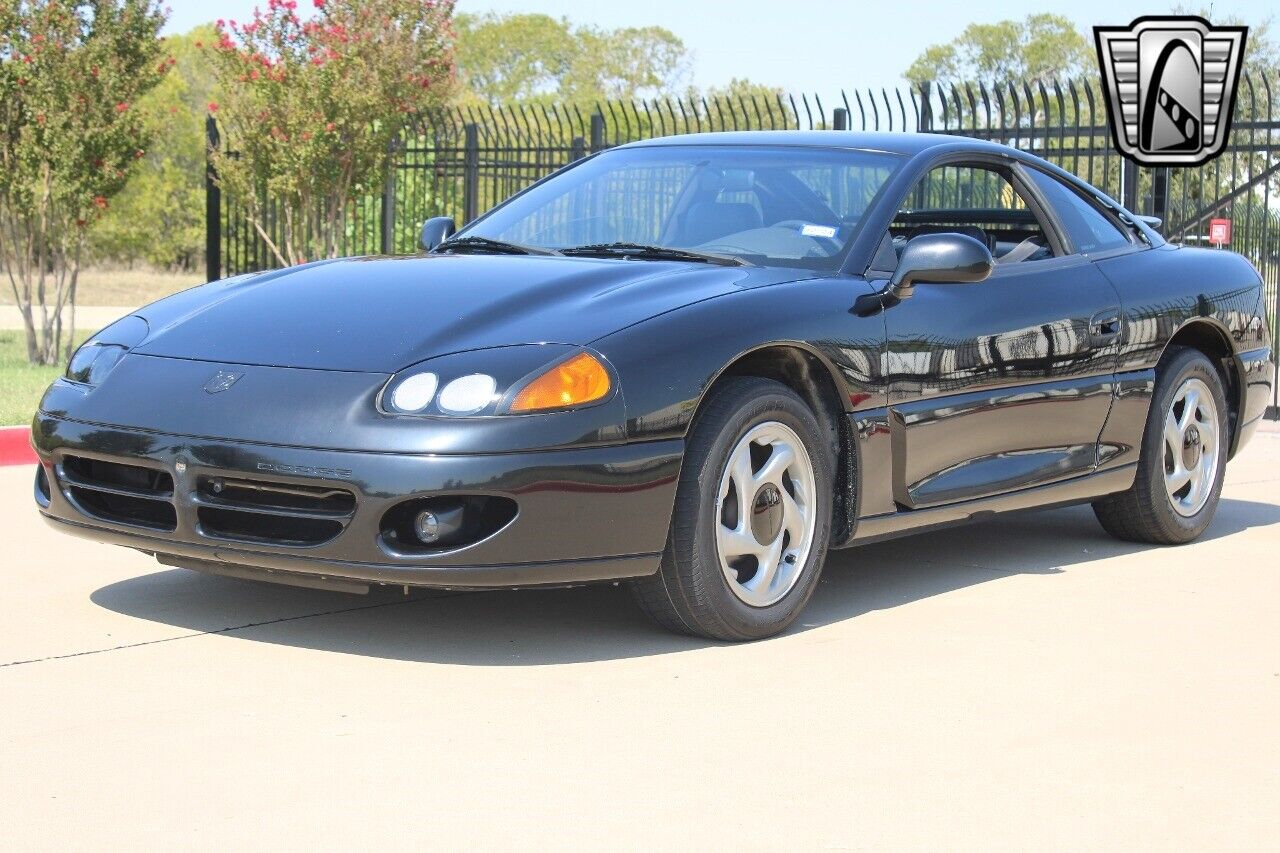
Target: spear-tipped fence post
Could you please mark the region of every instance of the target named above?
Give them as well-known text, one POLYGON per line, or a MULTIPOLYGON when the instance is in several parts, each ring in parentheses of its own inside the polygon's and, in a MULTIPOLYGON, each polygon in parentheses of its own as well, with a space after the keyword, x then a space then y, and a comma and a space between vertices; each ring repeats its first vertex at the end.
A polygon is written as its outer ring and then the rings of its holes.
POLYGON ((933 125, 931 94, 931 84, 928 80, 920 84, 920 93, 919 132, 931 132, 933 125))
POLYGON ((468 122, 464 127, 464 222, 468 223, 475 219, 478 215, 479 163, 479 126, 473 122, 468 122))
POLYGON ((1133 212, 1137 212, 1138 178, 1138 165, 1132 160, 1125 157, 1122 161, 1122 203, 1125 208, 1133 212))
POLYGON ((1152 215, 1162 221, 1159 230, 1163 231, 1168 222, 1168 190, 1170 175, 1169 167, 1162 167, 1152 170, 1152 215))
POLYGON ((215 281, 221 277, 222 261, 221 255, 222 237, 221 194, 211 154, 219 149, 220 139, 217 123, 212 115, 206 115, 207 150, 206 155, 206 271, 207 281, 215 281))
POLYGON ((398 148, 398 136, 393 134, 388 143, 388 157, 383 190, 381 198, 381 218, 380 251, 382 255, 394 254, 396 179, 397 164, 396 159, 398 148))

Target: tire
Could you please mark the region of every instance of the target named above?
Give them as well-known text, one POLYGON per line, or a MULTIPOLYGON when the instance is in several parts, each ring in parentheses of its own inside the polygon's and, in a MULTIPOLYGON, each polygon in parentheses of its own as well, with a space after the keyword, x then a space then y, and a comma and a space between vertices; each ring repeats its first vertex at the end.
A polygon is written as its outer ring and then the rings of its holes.
POLYGON ((1201 535, 1213 518, 1221 492, 1229 444, 1228 411, 1222 378, 1212 362, 1198 350, 1176 346, 1166 353, 1157 369, 1157 381, 1145 428, 1135 480, 1130 489, 1092 503, 1099 522, 1113 536, 1126 541, 1170 545, 1189 543, 1201 535), (1188 393, 1194 391, 1202 401, 1207 391, 1212 410, 1205 404, 1197 405, 1192 420, 1187 420, 1188 393), (1193 479, 1174 490, 1184 472, 1193 479), (1173 441, 1180 441, 1183 452, 1175 457, 1173 441), (1174 432, 1166 436, 1166 420, 1171 418, 1174 432), (1193 470, 1189 460, 1199 460, 1193 470))
POLYGON ((743 641, 770 637, 786 629, 803 609, 815 589, 826 554, 831 524, 833 459, 816 416, 795 392, 778 382, 756 377, 730 377, 717 386, 698 414, 688 438, 666 550, 657 574, 630 583, 637 602, 656 622, 672 631, 716 640, 743 641), (739 492, 756 492, 740 504, 739 492))

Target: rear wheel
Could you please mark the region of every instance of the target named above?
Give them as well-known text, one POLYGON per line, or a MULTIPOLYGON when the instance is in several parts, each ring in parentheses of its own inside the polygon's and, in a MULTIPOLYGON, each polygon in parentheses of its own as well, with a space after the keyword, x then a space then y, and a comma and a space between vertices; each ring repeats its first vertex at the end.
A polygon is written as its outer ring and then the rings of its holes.
POLYGON ((734 376, 715 389, 700 412, 687 446, 668 543, 659 573, 631 584, 638 602, 657 622, 674 631, 721 640, 751 640, 783 631, 799 614, 814 590, 825 555, 830 529, 831 497, 831 461, 817 419, 802 399, 783 384, 760 378, 734 376))
POLYGON ((1099 520, 1108 532, 1120 539, 1157 544, 1182 544, 1196 539, 1212 520, 1220 495, 1225 470, 1227 442, 1226 401, 1221 377, 1207 357, 1197 350, 1179 348, 1168 353, 1158 369, 1156 387, 1145 430, 1135 482, 1128 491, 1108 497, 1092 504, 1099 520))

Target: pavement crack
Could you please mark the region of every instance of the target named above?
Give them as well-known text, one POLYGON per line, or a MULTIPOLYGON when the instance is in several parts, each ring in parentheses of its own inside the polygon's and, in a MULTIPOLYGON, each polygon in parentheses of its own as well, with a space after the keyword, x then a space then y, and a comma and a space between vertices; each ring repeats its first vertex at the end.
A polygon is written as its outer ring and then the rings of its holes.
POLYGON ((198 637, 225 634, 271 625, 341 614, 458 597, 471 594, 467 592, 445 594, 374 603, 302 614, 202 631, 198 631, 157 639, 43 657, 0 663, 0 668, 5 668, 95 655, 161 644, 198 637))
POLYGON ((1240 486, 1262 484, 1280 481, 1280 477, 1267 477, 1262 479, 1250 480, 1233 481, 1226 484, 1228 486, 1240 486))

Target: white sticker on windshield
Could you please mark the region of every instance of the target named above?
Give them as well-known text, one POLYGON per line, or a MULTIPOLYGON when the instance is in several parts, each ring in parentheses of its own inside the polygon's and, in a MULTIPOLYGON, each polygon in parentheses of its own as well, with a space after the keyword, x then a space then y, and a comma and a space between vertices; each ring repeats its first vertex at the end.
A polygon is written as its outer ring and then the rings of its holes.
POLYGON ((802 236, 829 238, 834 238, 837 233, 837 229, 833 227, 814 224, 804 224, 801 229, 802 236))

